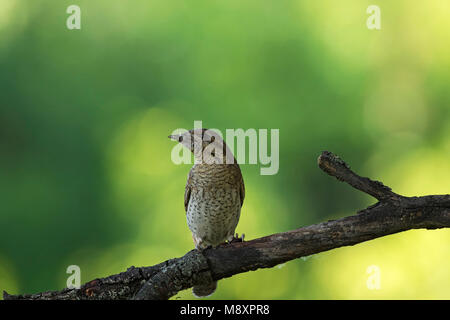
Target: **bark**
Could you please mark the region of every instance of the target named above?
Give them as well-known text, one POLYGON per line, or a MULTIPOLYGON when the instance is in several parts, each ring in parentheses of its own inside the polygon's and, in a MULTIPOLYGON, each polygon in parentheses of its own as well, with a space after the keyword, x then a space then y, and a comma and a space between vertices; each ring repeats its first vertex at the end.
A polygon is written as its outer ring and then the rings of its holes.
POLYGON ((81 299, 135 299, 140 300, 147 299, 158 300, 170 298, 180 291, 205 282, 226 278, 241 273, 262 268, 268 268, 298 258, 344 246, 349 246, 391 234, 413 229, 433 229, 450 227, 450 195, 434 195, 418 197, 407 197, 396 194, 388 187, 379 182, 360 176, 353 172, 345 162, 330 152, 324 151, 318 159, 319 167, 328 174, 377 199, 377 203, 351 216, 336 220, 332 220, 286 232, 275 234, 249 241, 225 244, 202 251, 192 250, 182 257, 169 260, 154 266, 137 268, 131 267, 125 272, 100 279, 96 279, 85 284, 79 289, 65 289, 61 291, 46 292, 29 295, 10 295, 4 291, 4 299, 29 299, 33 300, 48 299, 81 299))

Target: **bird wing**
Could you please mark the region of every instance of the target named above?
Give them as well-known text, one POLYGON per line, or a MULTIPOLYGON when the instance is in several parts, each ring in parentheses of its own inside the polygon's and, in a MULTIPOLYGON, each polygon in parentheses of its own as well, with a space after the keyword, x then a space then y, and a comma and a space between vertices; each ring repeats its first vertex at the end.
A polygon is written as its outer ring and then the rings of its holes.
POLYGON ((240 185, 240 197, 241 207, 242 207, 245 196, 245 188, 244 183, 242 178, 240 185))
POLYGON ((244 201, 245 195, 245 189, 243 177, 240 169, 239 165, 236 164, 238 169, 239 179, 239 188, 240 198, 241 208, 242 206, 244 201))
POLYGON ((188 177, 185 189, 184 200, 185 211, 187 212, 189 202, 191 194, 191 170, 188 175, 188 177))

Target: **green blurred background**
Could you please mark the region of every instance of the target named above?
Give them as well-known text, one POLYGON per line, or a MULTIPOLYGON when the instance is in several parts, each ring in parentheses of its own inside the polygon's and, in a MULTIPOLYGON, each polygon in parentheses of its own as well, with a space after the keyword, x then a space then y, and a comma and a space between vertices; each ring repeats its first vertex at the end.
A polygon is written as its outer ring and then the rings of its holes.
MULTIPOLYGON (((450 2, 445 0, 413 1, 324 1, 260 1, 214 0, 174 1, 0 0, 0 289, 13 293, 28 293, 65 288, 67 265, 80 265, 81 283, 125 270, 129 266, 147 266, 182 255, 194 247, 185 219, 183 197, 188 165, 174 165, 169 157, 174 144, 166 138, 175 128, 192 128, 195 120, 202 120, 206 128, 280 128, 280 170, 276 176, 260 176, 258 165, 241 165, 247 191, 238 231, 250 239, 348 215, 373 203, 373 199, 322 173, 315 162, 322 149, 341 155, 359 174, 381 180, 396 192, 409 196, 449 193, 450 169, 450 2), (68 5, 78 4, 82 11, 82 29, 69 31, 66 27, 68 5), (373 3, 381 7, 381 30, 368 30, 366 8, 373 3)), ((274 268, 246 273, 221 281, 213 299, 450 299, 450 230, 415 230, 293 261, 274 268), (380 268, 380 290, 368 290, 366 269, 373 264, 380 268)), ((190 290, 185 290, 173 298, 193 298, 190 290)))

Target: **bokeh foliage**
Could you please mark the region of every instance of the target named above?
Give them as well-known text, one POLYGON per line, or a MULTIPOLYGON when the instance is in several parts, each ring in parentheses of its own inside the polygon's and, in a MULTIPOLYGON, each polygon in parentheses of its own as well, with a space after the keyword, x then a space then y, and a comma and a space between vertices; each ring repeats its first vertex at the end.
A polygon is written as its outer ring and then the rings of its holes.
MULTIPOLYGON (((381 180, 403 195, 449 194, 450 159, 450 2, 441 0, 415 1, 308 0, 266 1, 209 0, 177 1, 0 0, 0 255, 0 289, 16 294, 60 289, 66 286, 66 266, 74 264, 81 266, 82 282, 122 271, 128 267, 150 265, 184 254, 194 246, 184 217, 183 194, 188 165, 175 166, 169 158, 173 145, 166 137, 176 128, 192 128, 194 120, 202 120, 206 128, 280 128, 280 170, 276 176, 261 176, 257 165, 242 165, 247 192, 238 232, 250 239, 348 215, 372 203, 372 199, 325 175, 317 168, 316 159, 322 150, 331 150, 349 162, 358 173, 381 180), (70 31, 65 27, 67 6, 77 3, 82 9, 82 29, 70 31), (382 30, 368 30, 366 8, 373 3, 381 7, 382 30)), ((247 273, 219 282, 219 290, 210 298, 233 299, 251 298, 280 299, 450 298, 450 230, 424 231, 406 232, 290 262, 272 269, 247 273), (366 268, 376 264, 381 270, 381 290, 368 290, 366 268)), ((188 289, 175 298, 193 298, 188 289)))

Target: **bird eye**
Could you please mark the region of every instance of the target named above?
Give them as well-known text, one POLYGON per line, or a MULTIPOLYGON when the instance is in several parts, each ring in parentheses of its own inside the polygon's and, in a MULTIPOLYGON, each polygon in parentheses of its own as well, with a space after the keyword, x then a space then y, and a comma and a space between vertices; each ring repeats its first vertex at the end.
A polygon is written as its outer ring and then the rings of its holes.
POLYGON ((211 138, 211 142, 214 142, 215 140, 215 136, 212 136, 211 138))
POLYGON ((181 142, 183 141, 183 136, 179 136, 178 141, 181 142))

